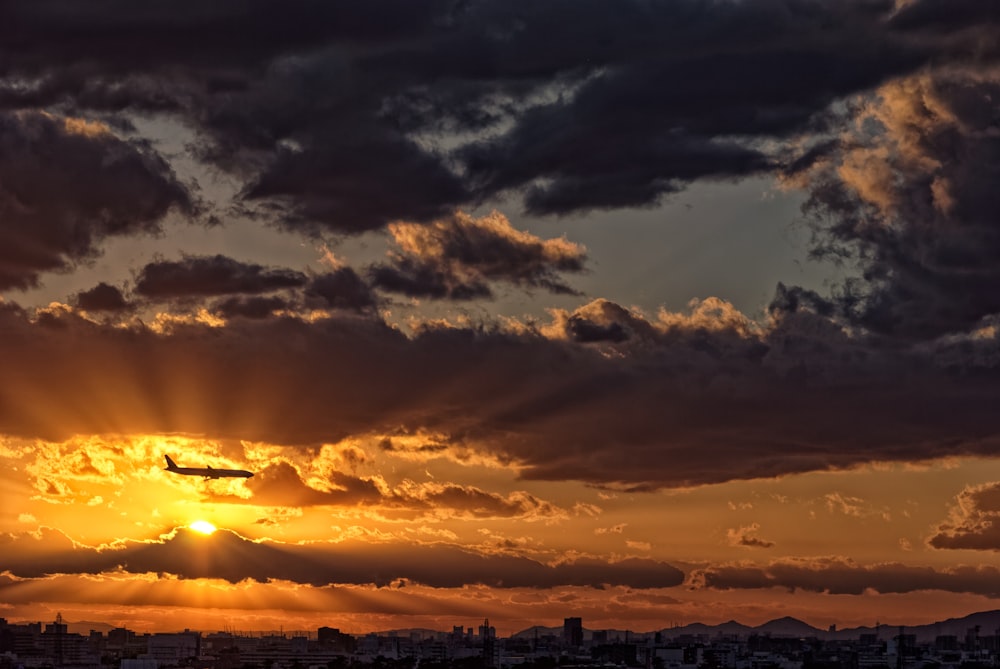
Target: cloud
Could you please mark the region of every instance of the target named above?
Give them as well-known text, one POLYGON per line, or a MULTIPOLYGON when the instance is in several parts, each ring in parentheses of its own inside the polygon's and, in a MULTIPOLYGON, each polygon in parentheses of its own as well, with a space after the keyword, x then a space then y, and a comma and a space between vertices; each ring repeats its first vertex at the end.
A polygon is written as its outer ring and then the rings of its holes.
POLYGON ((247 481, 246 487, 251 491, 252 495, 248 500, 228 495, 210 495, 214 501, 226 501, 274 506, 284 506, 297 507, 317 505, 354 505, 378 503, 382 498, 382 492, 376 481, 362 479, 336 471, 331 471, 328 476, 327 489, 323 490, 310 486, 303 481, 297 469, 286 461, 269 466, 257 473, 253 479, 247 481))
POLYGON ((870 591, 886 594, 898 594, 929 590, 975 594, 993 598, 1000 597, 997 581, 1000 571, 992 565, 970 566, 959 566, 948 569, 892 563, 861 565, 845 558, 829 558, 805 559, 791 558, 773 561, 766 566, 742 565, 712 567, 694 572, 690 581, 695 587, 722 590, 777 588, 843 595, 860 595, 870 591))
POLYGON ((622 523, 617 525, 606 528, 603 527, 594 529, 594 534, 600 535, 609 533, 616 534, 622 534, 624 530, 628 523, 622 523))
POLYGON ((486 327, 426 327, 410 337, 371 314, 361 317, 350 312, 305 320, 290 316, 211 323, 180 319, 166 328, 92 323, 63 308, 35 315, 11 306, 0 310, 0 346, 20 353, 0 368, 0 432, 59 441, 75 434, 185 434, 305 447, 357 438, 418 460, 435 457, 503 463, 532 480, 577 480, 600 486, 648 490, 852 467, 875 461, 907 461, 994 454, 999 427, 992 407, 999 382, 991 368, 939 366, 937 350, 878 348, 808 310, 779 315, 768 327, 753 326, 722 301, 705 300, 680 313, 663 312, 653 320, 608 302, 584 306, 578 315, 596 323, 617 322, 633 334, 623 341, 577 341, 564 331, 573 314, 558 313, 548 326, 494 323, 486 327))
POLYGON ((262 201, 281 208, 280 221, 286 228, 316 234, 327 227, 339 232, 359 232, 383 227, 396 220, 403 219, 423 221, 439 218, 470 199, 459 179, 444 167, 439 160, 402 136, 342 137, 320 132, 308 138, 314 145, 303 151, 279 151, 275 158, 245 191, 244 198, 250 202, 262 201))
MULTIPOLYGON (((972 37, 988 38, 990 28, 995 28, 997 21, 996 15, 988 6, 973 0, 959 0, 952 2, 945 0, 919 0, 905 4, 893 17, 891 23, 893 28, 945 34, 962 29, 972 29, 972 37)), ((966 34, 963 38, 967 39, 971 36, 966 34)), ((984 46, 989 46, 987 41, 984 46)))
POLYGON ((227 319, 236 318, 262 319, 270 317, 276 312, 289 310, 297 306, 286 299, 276 296, 256 296, 252 297, 233 297, 218 301, 212 304, 212 311, 227 319))
POLYGON ((415 297, 470 299, 493 296, 489 283, 500 281, 507 282, 522 288, 543 288, 554 293, 575 294, 573 290, 557 277, 560 272, 582 272, 586 256, 583 247, 563 239, 543 240, 529 233, 516 230, 502 213, 494 212, 477 219, 461 212, 425 225, 395 223, 388 227, 401 252, 393 254, 390 264, 375 264, 369 269, 374 287, 415 297))
POLYGON ((752 548, 771 548, 775 546, 774 542, 768 541, 755 536, 760 527, 758 523, 753 523, 748 526, 741 526, 737 528, 732 528, 727 530, 727 539, 730 545, 752 548))
POLYGON ((317 298, 328 308, 353 310, 358 312, 362 312, 375 307, 377 302, 370 288, 352 268, 342 267, 312 278, 306 288, 305 293, 307 297, 317 298))
MULTIPOLYGON (((817 238, 816 255, 845 259, 858 265, 863 277, 848 279, 825 304, 848 322, 884 336, 909 342, 969 331, 985 318, 1000 312, 1000 243, 991 216, 1000 204, 994 184, 1000 171, 1000 124, 993 101, 1000 92, 1000 80, 996 68, 968 66, 938 68, 885 83, 872 96, 861 98, 850 110, 854 129, 846 132, 838 149, 817 161, 802 179, 811 194, 806 211, 813 217, 817 238)), ((935 2, 918 2, 905 7, 896 19, 909 23, 925 13, 941 9, 935 2)))
POLYGON ((128 301, 120 289, 101 281, 93 288, 77 293, 72 301, 74 305, 85 311, 112 312, 122 312, 131 310, 133 306, 128 301))
POLYGON ((181 261, 158 260, 147 264, 138 272, 135 284, 135 292, 143 297, 161 300, 201 296, 236 294, 259 294, 277 290, 304 286, 308 280, 304 274, 292 270, 276 268, 266 268, 257 264, 244 263, 222 255, 208 256, 197 256, 185 255, 181 261))
POLYGON ((967 0, 944 21, 940 3, 919 1, 895 12, 894 2, 777 0, 750 3, 702 2, 595 4, 485 0, 470 2, 376 0, 364 6, 297 0, 278 11, 262 1, 172 8, 166 22, 163 11, 110 0, 86 11, 42 0, 27 7, 4 7, 0 43, 9 44, 0 77, 0 105, 10 109, 63 107, 84 114, 114 114, 124 125, 130 112, 168 114, 197 133, 198 156, 240 178, 243 202, 288 228, 308 233, 369 231, 400 220, 428 222, 508 193, 520 197, 529 212, 551 214, 652 205, 696 179, 738 178, 792 164, 800 157, 799 135, 829 132, 833 103, 934 63, 938 67, 997 56, 984 36, 992 15, 967 0))
POLYGON ((283 507, 324 506, 369 506, 384 515, 414 517, 517 518, 523 520, 550 520, 566 517, 567 513, 555 505, 522 491, 517 491, 504 496, 474 487, 455 484, 419 483, 406 480, 395 486, 389 486, 380 477, 364 478, 337 471, 330 471, 323 482, 306 482, 294 466, 286 462, 280 462, 266 467, 245 484, 251 495, 246 498, 223 494, 209 494, 210 501, 283 507))
MULTIPOLYGON (((571 94, 559 95, 554 102, 533 106, 519 116, 513 128, 497 138, 467 147, 463 155, 473 179, 488 193, 523 190, 528 211, 540 214, 651 205, 695 179, 737 177, 772 170, 785 158, 752 139, 788 139, 800 131, 822 129, 824 111, 838 96, 863 90, 916 65, 924 56, 880 27, 886 5, 840 2, 817 6, 794 2, 713 3, 709 12, 701 2, 680 2, 641 7, 631 4, 612 19, 596 8, 584 13, 575 35, 586 34, 585 44, 602 44, 588 54, 595 66, 571 94), (755 25, 753 33, 740 33, 740 26, 755 25)), ((532 38, 532 17, 543 23, 544 8, 531 13, 520 38, 532 38)))
POLYGON ((549 332, 550 336, 556 336, 583 343, 611 342, 617 344, 636 337, 648 339, 657 337, 655 329, 641 315, 633 314, 619 305, 604 299, 598 299, 570 313, 561 310, 553 312, 556 322, 549 332))
POLYGON ((145 143, 122 140, 103 124, 36 111, 0 112, 0 289, 24 289, 37 285, 41 273, 70 270, 76 265, 100 255, 99 242, 111 237, 135 236, 159 232, 162 221, 171 211, 191 215, 196 205, 186 186, 180 183, 166 162, 145 143))
POLYGON ((940 524, 935 534, 928 539, 928 545, 940 549, 1000 550, 1000 483, 990 483, 966 488, 958 495, 956 506, 952 509, 951 516, 947 521, 940 524))
POLYGON ((383 587, 402 580, 438 588, 457 588, 474 583, 504 588, 531 587, 624 585, 641 589, 671 587, 683 582, 683 572, 665 563, 636 558, 615 562, 581 559, 549 566, 523 557, 481 554, 444 544, 369 544, 358 542, 286 544, 270 541, 252 541, 224 529, 207 537, 185 529, 177 529, 159 539, 145 542, 126 540, 98 549, 75 544, 55 529, 41 529, 37 534, 0 534, 0 546, 7 548, 0 555, 0 569, 21 578, 37 578, 54 574, 94 574, 123 571, 134 574, 165 573, 184 579, 211 578, 237 583, 248 579, 266 583, 273 579, 317 586, 336 584, 372 584, 383 587))

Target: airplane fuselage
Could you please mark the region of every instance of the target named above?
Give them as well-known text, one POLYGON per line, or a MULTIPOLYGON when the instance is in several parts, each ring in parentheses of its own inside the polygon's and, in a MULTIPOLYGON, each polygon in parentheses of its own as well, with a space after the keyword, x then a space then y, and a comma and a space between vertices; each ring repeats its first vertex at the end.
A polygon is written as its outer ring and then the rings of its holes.
POLYGON ((205 478, 214 479, 229 477, 248 478, 255 476, 252 472, 246 470, 228 469, 217 469, 210 467, 201 468, 179 467, 169 456, 165 456, 167 463, 166 471, 182 475, 193 476, 200 476, 205 478))

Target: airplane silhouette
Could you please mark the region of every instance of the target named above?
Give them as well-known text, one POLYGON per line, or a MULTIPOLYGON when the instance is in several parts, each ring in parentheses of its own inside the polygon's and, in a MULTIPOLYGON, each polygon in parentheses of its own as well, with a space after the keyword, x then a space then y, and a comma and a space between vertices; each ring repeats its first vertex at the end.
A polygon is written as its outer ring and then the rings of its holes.
POLYGON ((244 470, 226 469, 215 469, 211 467, 200 468, 180 467, 171 459, 169 455, 165 455, 167 466, 164 470, 177 474, 193 476, 200 476, 210 479, 216 479, 226 477, 234 477, 249 478, 255 476, 252 472, 244 470))

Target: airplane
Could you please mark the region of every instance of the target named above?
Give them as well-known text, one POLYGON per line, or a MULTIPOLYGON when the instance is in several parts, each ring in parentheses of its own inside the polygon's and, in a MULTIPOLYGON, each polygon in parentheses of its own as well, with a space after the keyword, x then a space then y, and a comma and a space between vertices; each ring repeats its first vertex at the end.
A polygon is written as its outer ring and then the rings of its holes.
POLYGON ((177 474, 193 476, 202 476, 208 479, 216 479, 226 477, 234 477, 249 478, 254 476, 254 473, 245 470, 223 469, 215 469, 209 466, 204 468, 179 467, 168 455, 164 455, 168 466, 164 470, 177 474))

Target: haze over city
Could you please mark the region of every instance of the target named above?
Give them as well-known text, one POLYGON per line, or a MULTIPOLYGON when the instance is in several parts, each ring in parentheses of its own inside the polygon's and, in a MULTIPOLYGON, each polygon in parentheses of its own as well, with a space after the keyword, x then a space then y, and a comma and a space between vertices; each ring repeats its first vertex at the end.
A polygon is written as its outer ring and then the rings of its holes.
POLYGON ((0 616, 8 621, 99 620, 133 629, 442 629, 487 617, 500 635, 578 615, 593 629, 652 630, 689 622, 758 624, 789 615, 815 626, 914 625, 1000 608, 1000 411, 1000 14, 993 0, 188 0, 0 0, 0 616), (208 478, 164 470, 168 454, 180 467, 240 470, 253 477, 208 478))

